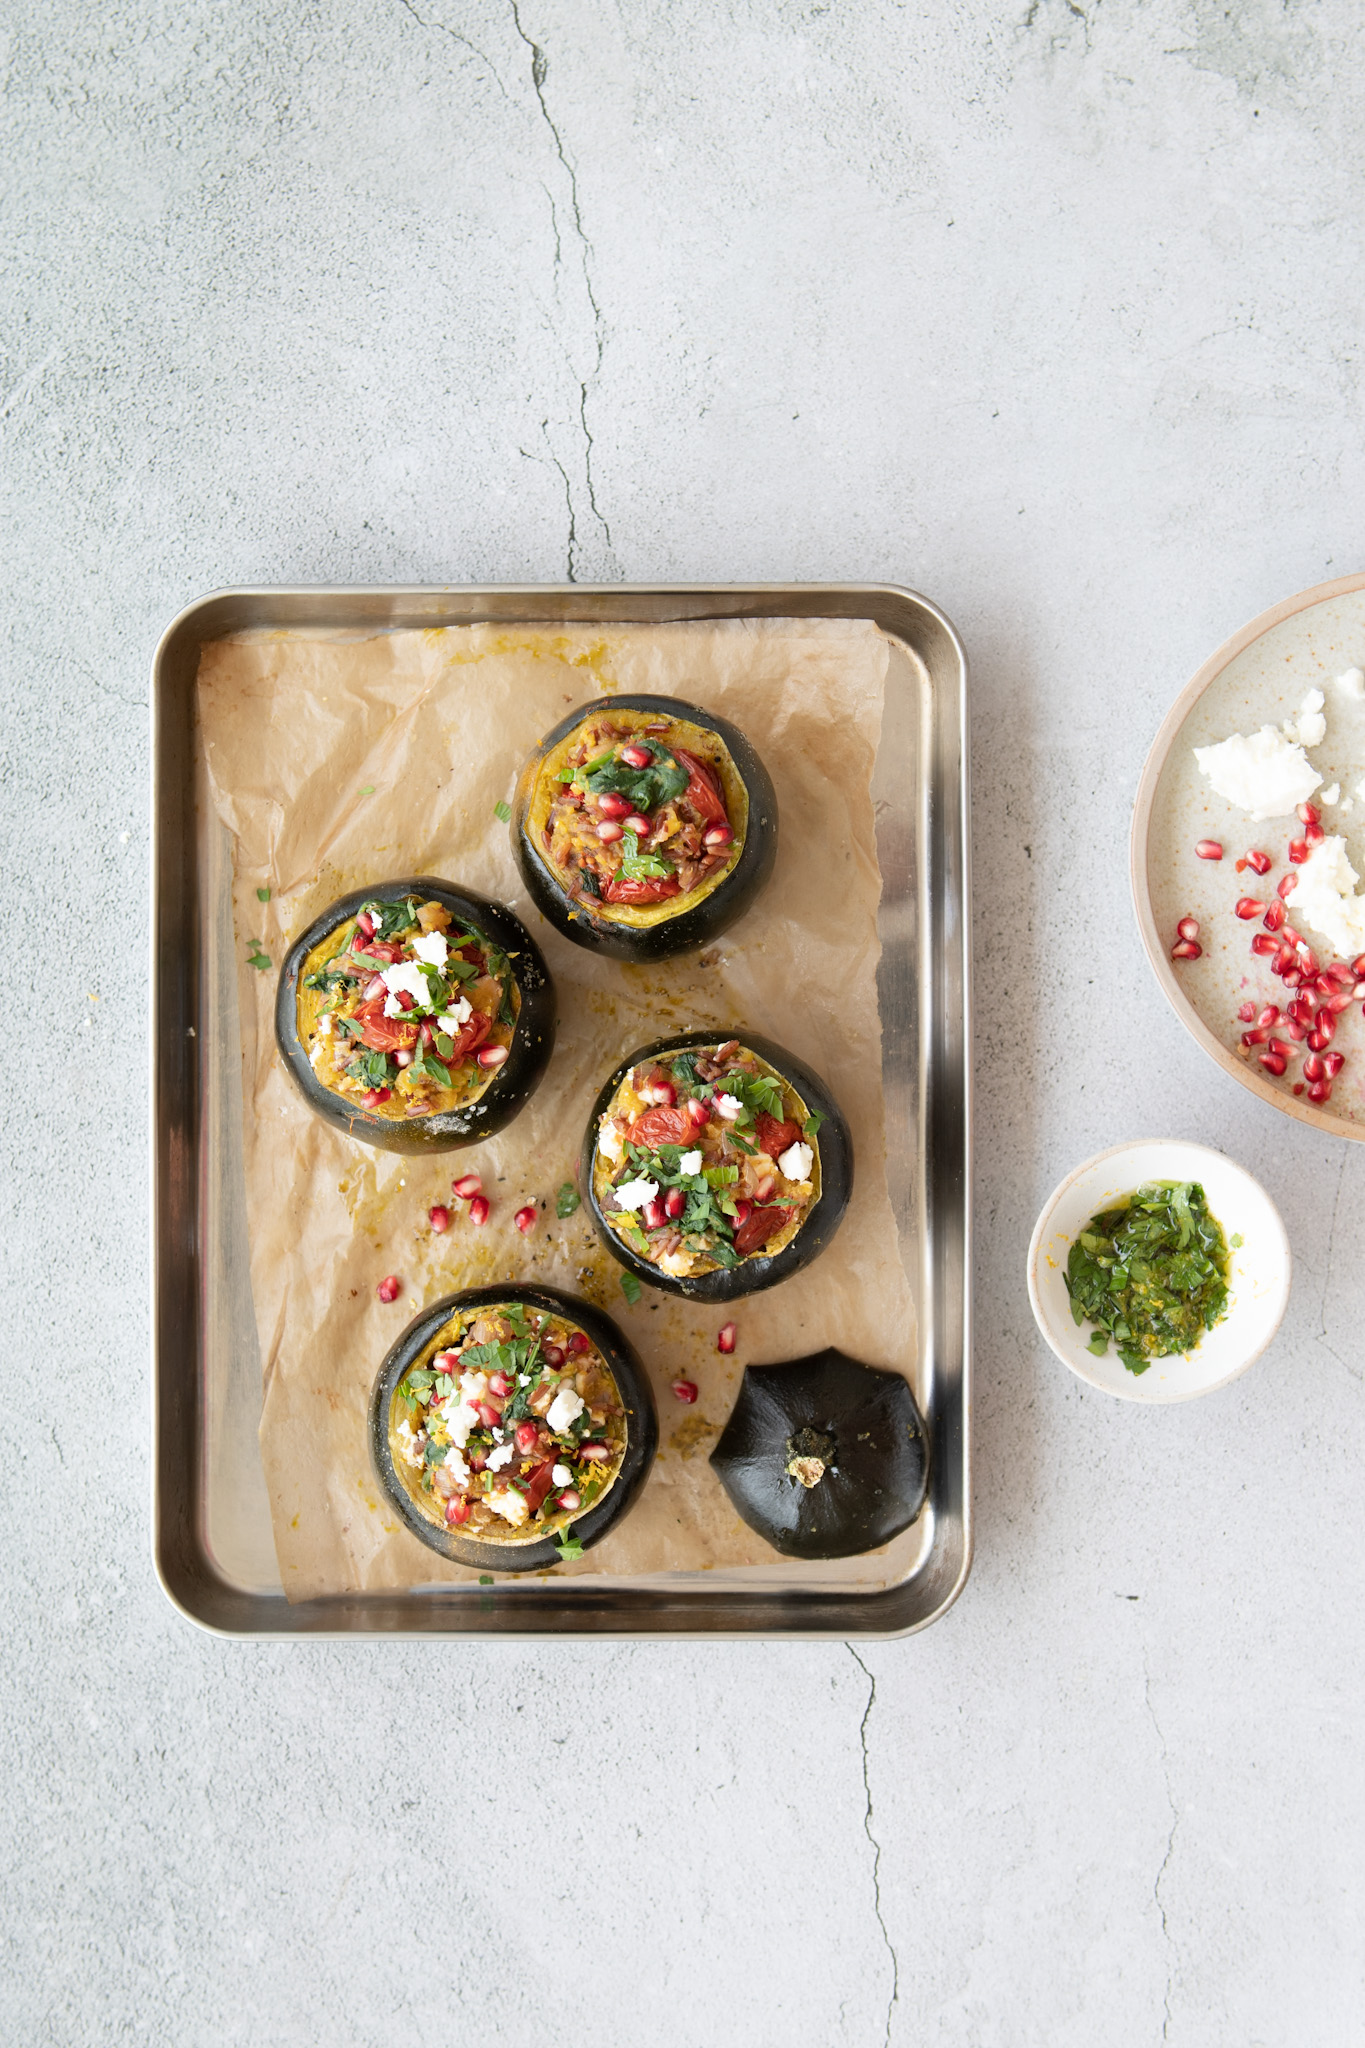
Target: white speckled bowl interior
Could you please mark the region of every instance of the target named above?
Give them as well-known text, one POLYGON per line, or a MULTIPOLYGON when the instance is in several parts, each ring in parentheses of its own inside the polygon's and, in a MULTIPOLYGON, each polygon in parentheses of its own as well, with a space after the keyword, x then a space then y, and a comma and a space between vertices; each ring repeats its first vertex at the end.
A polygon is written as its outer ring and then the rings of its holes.
POLYGON ((1185 1401, 1227 1385, 1253 1363, 1274 1337, 1287 1305, 1292 1275, 1291 1253, 1283 1224, 1270 1197, 1241 1166, 1214 1149, 1183 1140, 1155 1139, 1114 1147, 1081 1164, 1054 1191, 1037 1221, 1028 1256, 1028 1284, 1035 1320, 1054 1353, 1084 1381, 1119 1398, 1150 1405, 1185 1401), (1229 1303, 1225 1316, 1191 1352, 1153 1361, 1144 1374, 1131 1374, 1113 1349, 1097 1358, 1086 1348, 1093 1326, 1074 1322, 1064 1275, 1071 1244, 1093 1216, 1151 1180, 1197 1180, 1230 1245, 1229 1303))
MULTIPOLYGON (((1281 1080, 1240 1055, 1240 1004, 1285 1005, 1287 993, 1265 959, 1251 954, 1250 941, 1263 924, 1237 920, 1232 906, 1244 894, 1269 902, 1287 865, 1287 842, 1303 829, 1293 817, 1256 822, 1215 794, 1197 768, 1192 749, 1287 719, 1313 686, 1325 691, 1328 728, 1323 745, 1308 752, 1316 768, 1347 795, 1365 778, 1365 703, 1346 700, 1333 687, 1333 678, 1349 667, 1365 667, 1365 573, 1301 593, 1254 620, 1214 654, 1189 684, 1163 724, 1146 763, 1135 806, 1131 848, 1132 887, 1142 938, 1157 977, 1183 1022, 1224 1069, 1275 1107, 1340 1136, 1365 1139, 1365 1019, 1358 1004, 1340 1017, 1332 1046, 1347 1057, 1325 1106, 1291 1094, 1291 1083, 1301 1078, 1302 1050, 1281 1080), (1178 920, 1188 914, 1198 918, 1203 957, 1190 963, 1170 960, 1178 920), (1250 848, 1260 848, 1275 862, 1269 874, 1237 873, 1234 862, 1250 848), (1194 846, 1203 837, 1222 841, 1225 858, 1212 863, 1198 858, 1194 846)), ((1365 879, 1365 798, 1357 797, 1348 815, 1325 807, 1323 826, 1344 835, 1353 867, 1365 879)), ((1306 922, 1299 928, 1326 965, 1332 950, 1306 922)))

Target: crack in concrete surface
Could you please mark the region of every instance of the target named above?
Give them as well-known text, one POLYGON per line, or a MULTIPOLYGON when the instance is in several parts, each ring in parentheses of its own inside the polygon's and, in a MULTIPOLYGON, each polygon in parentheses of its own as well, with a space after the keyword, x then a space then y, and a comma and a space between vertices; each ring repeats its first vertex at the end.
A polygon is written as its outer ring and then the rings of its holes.
MULTIPOLYGON (((549 72, 548 54, 523 27, 517 0, 510 0, 511 17, 518 37, 531 52, 532 81, 540 113, 552 139, 559 164, 567 178, 573 229, 578 243, 583 284, 591 316, 593 336, 593 362, 587 377, 579 376, 577 421, 583 443, 583 472, 589 508, 602 531, 608 550, 612 548, 611 528, 598 503, 593 469, 594 441, 587 417, 589 391, 601 374, 605 344, 605 322, 593 281, 594 251, 584 225, 575 166, 565 148, 562 133, 550 109, 544 88, 549 72)), ((571 486, 565 475, 566 489, 570 491, 570 528, 568 550, 568 581, 577 581, 578 557, 577 525, 573 514, 571 486)), ((557 272, 562 261, 558 217, 551 197, 552 222, 555 234, 555 263, 557 272)), ((556 466, 564 468, 555 456, 556 466)))
POLYGON ((1152 1700, 1150 1670, 1144 1657, 1144 1695, 1147 1711, 1157 1738, 1164 1785, 1171 1818, 1164 1855, 1153 1884, 1153 1899, 1159 1913, 1163 1937, 1168 1951, 1168 1963, 1163 1998, 1163 2022, 1161 2040, 1168 2041, 1171 2021, 1171 1994, 1178 1957, 1178 1948, 1171 1931, 1161 1888, 1172 1857, 1179 1820, 1179 1813, 1171 1787, 1167 1746, 1152 1700))
POLYGON ((891 1991, 886 2010, 884 2048, 889 2048, 893 2010, 898 2003, 899 1987, 898 1957, 883 1914, 880 1889, 881 1848, 873 1829, 873 1803, 869 1770, 868 1723, 876 1698, 876 1678, 850 1642, 845 1647, 868 1681, 868 1695, 860 1724, 862 1768, 865 1797, 864 1830, 873 1851, 873 1879, 874 1911, 891 1965, 891 1991))
POLYGON ((485 66, 502 96, 510 104, 511 98, 496 68, 484 52, 461 32, 440 21, 431 20, 418 13, 411 0, 398 0, 398 4, 422 27, 432 32, 444 34, 467 50, 485 66))

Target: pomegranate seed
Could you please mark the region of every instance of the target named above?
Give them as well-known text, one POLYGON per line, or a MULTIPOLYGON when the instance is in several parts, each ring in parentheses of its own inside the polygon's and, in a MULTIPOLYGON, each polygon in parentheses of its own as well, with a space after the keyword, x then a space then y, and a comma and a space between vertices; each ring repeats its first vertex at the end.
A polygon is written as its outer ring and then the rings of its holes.
POLYGON ((444 1205, 438 1204, 432 1206, 429 1211, 429 1223, 432 1230, 438 1234, 444 1234, 449 1228, 451 1219, 450 1210, 444 1205))
POLYGON ((1324 1005, 1318 1009, 1315 1016, 1316 1033, 1322 1037, 1324 1044, 1330 1043, 1336 1029, 1336 1016, 1324 1005))
POLYGON ((1297 883, 1297 877, 1287 873, 1277 886, 1277 894, 1281 900, 1287 902, 1292 895, 1297 883))
POLYGON ((767 1176, 756 1187, 754 1191, 754 1199, 759 1206, 763 1206, 771 1199, 776 1187, 775 1177, 767 1176))
POLYGON ((487 1454, 481 1451, 466 1454, 469 1465, 475 1471, 483 1471, 487 1465, 487 1454))
POLYGON ((683 1214, 686 1204, 686 1197, 682 1188, 670 1188, 664 1198, 664 1208, 666 1216, 669 1220, 675 1220, 683 1214))
POLYGON ((1321 1049, 1315 1047, 1304 1057, 1303 1074, 1305 1080, 1311 1082, 1322 1079, 1326 1073, 1325 1063, 1321 1055, 1321 1049))
POLYGON ((1308 1098, 1315 1103, 1321 1104, 1327 1102, 1330 1098, 1332 1090, 1332 1083, 1324 1078, 1309 1085, 1307 1090, 1308 1098))
POLYGON ((1281 941, 1276 953, 1273 970, 1280 978, 1286 978, 1292 973, 1297 974, 1297 955, 1294 948, 1281 941))
POLYGON ((490 1211, 490 1204, 487 1198, 480 1194, 472 1198, 469 1205, 469 1215, 471 1224, 477 1227, 482 1227, 487 1221, 490 1211))
POLYGON ((1288 858, 1291 863, 1298 865, 1305 863, 1308 858, 1308 845, 1306 839, 1295 839, 1288 842, 1288 858))
POLYGON ((752 1203, 743 1197, 735 1202, 735 1221, 737 1228, 745 1222, 752 1211, 752 1203))
POLYGON ((727 845, 733 840, 733 830, 729 825, 717 822, 706 829, 703 834, 703 845, 714 850, 727 845))
POLYGON ((1240 1042, 1243 1048, 1249 1050, 1256 1046, 1265 1044, 1269 1040, 1270 1032, 1268 1028, 1259 1027, 1241 1035, 1240 1042))
POLYGON ((649 819, 636 813, 630 813, 622 821, 624 831, 635 834, 637 838, 647 837, 651 829, 651 825, 649 819))
POLYGON ((1176 928, 1178 937, 1183 940, 1192 941, 1198 938, 1200 928, 1198 920, 1191 916, 1186 916, 1179 921, 1176 928))
POLYGON ((468 1200, 482 1192, 481 1178, 477 1173, 471 1172, 452 1181, 452 1191, 460 1200, 468 1200))
POLYGON ((1220 861, 1223 856, 1223 847, 1221 843, 1210 839, 1203 839, 1198 842, 1195 849, 1197 857, 1203 860, 1212 861, 1220 861))
POLYGON ((1194 959, 1202 956, 1202 948, 1194 941, 1181 939, 1172 949, 1171 954, 1172 959, 1194 959))
POLYGON ((1263 875, 1269 872, 1272 865, 1271 859, 1263 851, 1252 849, 1246 853, 1246 863, 1258 874, 1263 875))
POLYGON ((1326 836, 1324 829, 1320 824, 1309 824, 1306 828, 1304 837, 1309 848, 1322 844, 1326 836))
POLYGON ((1365 954, 1356 957, 1351 964, 1353 974, 1357 980, 1365 979, 1365 954))
POLYGON ((1265 909, 1265 905, 1260 901, 1246 895, 1237 900, 1235 907, 1235 915, 1240 919, 1248 921, 1256 917, 1265 909))
POLYGON ((363 996, 366 1001, 372 1000, 387 993, 387 987, 381 975, 373 975, 365 985, 363 991, 363 996))
POLYGON ((1323 1051, 1330 1041, 1330 1035, 1316 1027, 1308 1033, 1307 1042, 1312 1050, 1319 1053, 1323 1051))
MULTIPOLYGON (((1319 972, 1319 963, 1316 955, 1306 942, 1297 938, 1297 949, 1300 959, 1302 970, 1310 979, 1319 972)), ((1284 936, 1289 936, 1288 927, 1284 936)))
POLYGON ((605 792, 596 799, 598 810, 605 819, 621 819, 631 812, 632 806, 629 800, 617 792, 605 792))
POLYGON ((624 827, 619 823, 612 820, 607 820, 596 826, 596 835, 599 841, 604 844, 614 843, 622 839, 624 835, 624 827))
POLYGON ((1267 957, 1278 953, 1280 949, 1278 940, 1271 934, 1259 931, 1251 940, 1251 951, 1258 956, 1267 957))
POLYGON ((1323 971, 1325 976, 1339 987, 1352 988, 1357 977, 1353 969, 1340 961, 1332 961, 1323 971))
POLYGON ((578 1449, 578 1459, 589 1462, 608 1462, 610 1455, 608 1447, 605 1443, 596 1442, 582 1444, 578 1449))
POLYGON ((664 1203, 656 1197, 644 1205, 642 1217, 646 1231, 662 1227, 667 1220, 664 1203))
POLYGON ((394 1056, 396 1065, 401 1069, 405 1069, 412 1064, 414 1056, 410 1050, 403 1049, 395 1052, 394 1056))
POLYGON ((737 1325, 733 1320, 723 1325, 717 1335, 717 1351, 723 1354, 730 1354, 735 1351, 737 1339, 737 1325))
POLYGON ((538 1437, 537 1424, 525 1420, 515 1427, 515 1442, 518 1453, 528 1455, 535 1447, 538 1437))
POLYGON ((1263 922, 1266 928, 1271 931, 1277 931, 1282 928, 1285 921, 1286 912, 1282 900, 1276 897, 1270 903, 1266 910, 1263 922))
POLYGON ((1297 1056, 1297 1047, 1282 1040, 1272 1037, 1269 1043, 1269 1050, 1276 1052, 1287 1059, 1297 1056))
POLYGON ((563 1365, 565 1358, 565 1351, 558 1345, 551 1343, 544 1343, 541 1348, 543 1358, 546 1364, 552 1368, 558 1368, 563 1365))
POLYGON ((1277 1077, 1281 1076, 1285 1073, 1287 1064, 1285 1056, 1268 1049, 1259 1054, 1259 1062, 1265 1070, 1277 1077))
POLYGON ((367 1109, 372 1109, 391 1098, 391 1090, 385 1087, 367 1091, 361 1098, 362 1106, 367 1109))
POLYGON ((582 1355, 591 1348, 590 1340, 585 1334, 579 1331, 575 1331, 569 1336, 566 1348, 569 1355, 574 1356, 582 1355))
POLYGON ((1285 1028, 1289 1037, 1293 1040, 1300 1043, 1308 1037, 1308 1027, 1295 1020, 1288 1023, 1285 1028))
POLYGON ((1352 992, 1339 990, 1328 997, 1324 1006, 1328 1012, 1335 1016, 1339 1016, 1349 1009, 1354 998, 1352 992))
POLYGON ((486 1044, 477 1050, 476 1057, 478 1065, 485 1070, 494 1070, 504 1064, 509 1055, 509 1047, 498 1044, 486 1044))
POLYGON ((491 1429, 497 1425, 501 1416, 501 1405, 486 1400, 475 1403, 480 1420, 484 1427, 491 1429))
POLYGON ((1272 1026, 1279 1021, 1281 1013, 1277 1006, 1270 1005, 1261 1010, 1256 1020, 1259 1027, 1272 1026))
POLYGON ((398 1275, 387 1275, 379 1282, 376 1290, 380 1301, 388 1304, 396 1300, 401 1291, 402 1283, 398 1275))
POLYGON ((1338 1051, 1329 1051, 1323 1057, 1323 1062, 1328 1079, 1334 1079, 1341 1070, 1345 1063, 1345 1055, 1338 1051))
POLYGON ((1305 801, 1297 807, 1297 815, 1302 823, 1308 826, 1320 824, 1320 812, 1317 807, 1310 802, 1305 801))
POLYGON ((439 1373, 450 1374, 458 1368, 458 1354, 448 1351, 437 1354, 432 1361, 433 1369, 439 1373))
POLYGON ((672 1392, 679 1401, 685 1404, 694 1404, 698 1397, 698 1387, 696 1383, 690 1380, 680 1379, 672 1382, 672 1392))
POLYGON ((1301 1096, 1304 1092, 1304 1088, 1305 1084, 1301 1081, 1292 1084, 1292 1093, 1296 1096, 1301 1096))
POLYGON ((710 1110, 708 1104, 695 1097, 689 1099, 685 1105, 685 1113, 695 1129, 701 1130, 710 1120, 710 1110))
POLYGON ((431 1023, 424 1020, 419 1025, 419 1037, 423 1047, 430 1047, 434 1041, 434 1032, 431 1023))
POLYGON ((375 930, 374 919, 368 911, 362 911, 357 917, 356 921, 357 927, 366 939, 372 938, 375 930))
POLYGON ((668 1076, 660 1070, 656 1069, 646 1076, 638 1091, 641 1099, 653 1104, 672 1107, 676 1102, 676 1087, 668 1076))
POLYGON ((577 1510, 581 1504, 581 1495, 576 1488, 566 1488, 559 1496, 558 1504, 560 1508, 569 1511, 577 1510))
POLYGON ((1239 1007, 1237 1014, 1240 1021, 1250 1024, 1255 1021, 1257 1014, 1255 1005, 1247 1001, 1239 1007))
POLYGON ((499 1371, 489 1375, 488 1385, 491 1392, 500 1400, 504 1400, 511 1391, 511 1382, 507 1376, 499 1371))
POLYGON ((634 744, 623 747, 620 758, 628 765, 638 770, 650 766, 653 756, 647 748, 634 744))
POLYGON ((471 1506, 468 1501, 460 1498, 453 1497, 446 1503, 445 1518, 448 1525, 460 1525, 468 1520, 471 1512, 471 1506))
POLYGON ((529 1234, 535 1226, 537 1219, 537 1213, 534 1205, 526 1205, 516 1211, 513 1219, 516 1226, 523 1234, 529 1234))

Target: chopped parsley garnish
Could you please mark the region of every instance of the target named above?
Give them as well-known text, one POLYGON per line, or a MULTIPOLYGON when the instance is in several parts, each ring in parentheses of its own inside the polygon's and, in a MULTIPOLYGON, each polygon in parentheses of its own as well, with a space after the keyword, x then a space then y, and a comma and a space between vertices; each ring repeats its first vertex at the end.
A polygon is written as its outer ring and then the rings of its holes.
POLYGON ((599 757, 578 773, 593 796, 613 792, 625 796, 637 809, 649 812, 670 799, 683 795, 691 777, 667 749, 655 744, 644 747, 651 755, 650 766, 643 768, 634 768, 611 753, 599 757))
POLYGON ((1066 1280, 1074 1321, 1096 1325, 1087 1347, 1095 1356, 1105 1356, 1111 1337, 1125 1368, 1136 1375, 1146 1371, 1154 1358, 1190 1351, 1227 1311, 1228 1249, 1220 1226, 1209 1210, 1199 1183, 1149 1182, 1138 1188, 1127 1201, 1095 1215, 1073 1243, 1068 1256, 1066 1280))
POLYGON ((626 832, 622 840, 623 855, 621 863, 621 873, 629 879, 668 878, 674 871, 670 864, 657 855, 640 853, 638 837, 635 833, 626 832))
POLYGON ((274 963, 257 940, 248 941, 248 964, 259 971, 269 970, 274 963))
POLYGON ((556 1539, 556 1546, 560 1560, 567 1563, 583 1556, 583 1544, 566 1529, 559 1532, 556 1539))
POLYGON ((560 1186, 556 1196, 556 1214, 561 1218, 568 1218, 580 1207, 581 1197, 571 1182, 567 1181, 560 1186))
POLYGON ((267 886, 257 888, 256 893, 258 900, 262 903, 268 903, 271 898, 271 889, 267 886))
POLYGON ((640 1300, 642 1292, 641 1282, 635 1274, 624 1269, 620 1275, 620 1282, 621 1290, 627 1301, 633 1305, 640 1300))
POLYGON ((511 817, 511 809, 505 800, 499 800, 494 807, 494 812, 500 822, 507 823, 511 817))

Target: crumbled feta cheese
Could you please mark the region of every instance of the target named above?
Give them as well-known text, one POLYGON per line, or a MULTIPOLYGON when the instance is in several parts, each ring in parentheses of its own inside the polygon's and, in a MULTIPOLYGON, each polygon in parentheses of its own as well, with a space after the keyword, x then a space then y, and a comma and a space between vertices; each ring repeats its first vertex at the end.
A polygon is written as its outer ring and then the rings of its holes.
POLYGON ((1340 797, 1340 784, 1336 782, 1320 792, 1318 800, 1323 805, 1333 807, 1339 803, 1340 797))
POLYGON ((480 1423, 476 1404, 485 1397, 487 1390, 487 1375, 480 1373, 464 1373, 460 1379, 459 1400, 446 1403, 443 1420, 454 1444, 461 1450, 465 1448, 470 1432, 480 1423))
POLYGON ((515 1446, 509 1442, 500 1445, 489 1453, 487 1460, 487 1469, 494 1471, 503 1469, 515 1457, 515 1446))
POLYGON ((462 1486, 467 1484, 471 1476, 469 1468, 459 1449, 452 1446, 446 1452, 444 1463, 445 1468, 462 1486))
POLYGON ((1301 746, 1287 741, 1269 725, 1250 737, 1235 734, 1217 745, 1193 749, 1200 770, 1210 781, 1215 791, 1257 821, 1288 814, 1310 797, 1323 779, 1306 759, 1301 746))
POLYGON ((804 1142, 795 1142, 782 1153, 776 1162, 781 1173, 790 1181, 803 1182, 809 1178, 814 1156, 812 1147, 804 1142))
POLYGON ((729 1094, 722 1094, 714 1098, 714 1105, 719 1115, 727 1121, 733 1121, 740 1115, 743 1105, 739 1099, 729 1094))
POLYGON ((702 1171, 703 1152, 698 1148, 682 1154, 679 1160, 679 1172, 685 1175, 696 1175, 702 1171))
POLYGON ((411 942, 412 949, 418 959, 439 969, 444 967, 449 953, 449 943, 441 932, 433 932, 416 936, 411 942))
POLYGON ((571 1468, 561 1463, 556 1463, 552 1469, 551 1478, 554 1485, 558 1487, 565 1487, 570 1485, 573 1476, 571 1468))
POLYGON ((389 993, 384 1004, 384 1015, 389 1016, 400 1015, 403 1006, 397 1000, 399 993, 409 993, 418 1004, 426 1004, 429 999, 428 983, 421 967, 411 961, 387 967, 382 972, 382 978, 389 993))
POLYGON ((660 1270, 674 1277, 686 1277, 693 1269, 695 1256, 682 1249, 665 1255, 658 1261, 660 1270))
POLYGON ((624 1139, 619 1127, 613 1121, 607 1121, 602 1126, 599 1134, 598 1147, 603 1157, 610 1163, 614 1164, 619 1162, 623 1155, 624 1139))
POLYGON ((1310 852, 1308 860, 1299 868, 1291 903, 1295 924, 1307 923, 1331 944, 1337 953, 1348 957, 1365 950, 1365 898, 1354 893, 1359 879, 1346 854, 1344 838, 1330 834, 1310 852))
POLYGON ((580 1395, 570 1386, 561 1385, 545 1417, 548 1428, 555 1434, 563 1434, 583 1411, 587 1405, 580 1395))
POLYGON ((396 1433, 398 1451, 405 1463, 414 1468, 420 1468, 424 1462, 424 1452, 417 1442, 416 1435, 406 1417, 399 1424, 396 1433))
POLYGON ((1365 698, 1365 674, 1360 667, 1351 667, 1335 678, 1335 685, 1340 694, 1349 699, 1360 700, 1365 698))
POLYGON ((1308 692, 1296 716, 1286 721, 1281 729, 1286 738, 1304 747, 1314 747, 1322 743, 1326 732, 1326 723, 1322 710, 1325 700, 1322 690, 1314 688, 1308 692))
POLYGON ((659 1184, 647 1179, 641 1178, 622 1184, 613 1191, 618 1209, 631 1212, 638 1211, 657 1198, 659 1191, 659 1184))
POLYGON ((460 996, 447 1012, 439 1016, 437 1020, 440 1027, 452 1035, 457 1033, 472 1013, 472 1006, 466 997, 460 996))
POLYGON ((514 1527, 520 1527, 527 1520, 529 1511, 527 1502, 523 1494, 514 1490, 493 1490, 484 1496, 485 1505, 514 1527))
POLYGON ((1341 800, 1339 807, 1340 812, 1343 814, 1350 812, 1354 809, 1354 800, 1350 795, 1341 800))
POLYGON ((334 1028, 334 1019, 332 1013, 323 1013, 318 1019, 317 1028, 320 1035, 327 1038, 332 1035, 334 1028))

